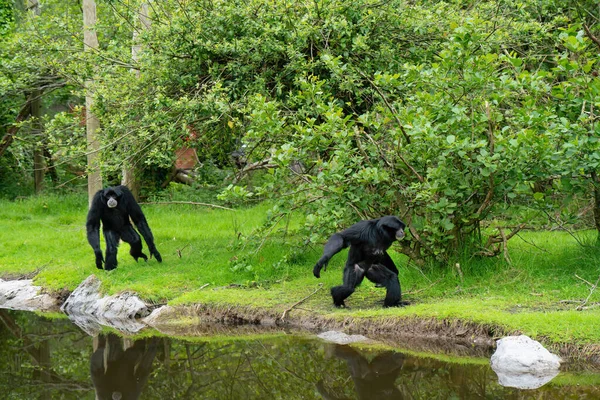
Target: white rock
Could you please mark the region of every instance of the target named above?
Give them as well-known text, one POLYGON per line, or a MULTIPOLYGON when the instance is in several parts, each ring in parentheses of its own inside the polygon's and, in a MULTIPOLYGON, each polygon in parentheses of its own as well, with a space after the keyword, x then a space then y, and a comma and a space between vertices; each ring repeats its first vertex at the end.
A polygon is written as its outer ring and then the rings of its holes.
POLYGON ((91 336, 97 334, 101 325, 112 327, 126 333, 134 333, 147 326, 136 319, 149 315, 149 311, 145 303, 132 293, 126 292, 116 295, 103 297, 99 292, 101 282, 92 274, 74 290, 60 309, 67 314, 69 318, 91 336))
POLYGON ((336 331, 328 331, 317 335, 320 338, 329 342, 340 344, 348 344, 357 342, 361 342, 370 341, 367 337, 360 335, 348 335, 342 332, 336 331))
POLYGON ((519 336, 509 336, 497 341, 497 348, 491 359, 491 366, 498 376, 499 384, 503 386, 513 387, 521 389, 534 389, 542 386, 558 375, 560 366, 562 360, 557 356, 551 353, 538 342, 524 335, 519 336))
POLYGON ((0 279, 0 308, 5 308, 18 310, 37 311, 35 310, 45 311, 58 308, 56 299, 49 295, 44 293, 40 294, 41 287, 33 285, 32 279, 22 280, 13 280, 5 281, 0 279))
POLYGON ((164 314, 168 314, 172 312, 173 308, 169 306, 165 305, 163 305, 153 310, 149 315, 144 318, 143 317, 143 322, 152 327, 158 324, 160 324, 161 319, 164 314))

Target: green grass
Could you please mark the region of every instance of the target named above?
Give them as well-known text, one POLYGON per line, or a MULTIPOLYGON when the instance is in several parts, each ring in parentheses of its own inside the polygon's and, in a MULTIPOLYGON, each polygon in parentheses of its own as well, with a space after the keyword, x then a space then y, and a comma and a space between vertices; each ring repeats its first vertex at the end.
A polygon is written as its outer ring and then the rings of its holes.
MULTIPOLYGON (((35 197, 12 202, 0 200, 0 276, 36 274, 36 283, 52 290, 73 289, 92 273, 102 280, 104 289, 108 295, 130 289, 151 302, 176 304, 206 303, 285 309, 323 287, 303 303, 301 307, 322 314, 343 317, 387 318, 395 316, 464 320, 498 327, 507 332, 520 332, 555 343, 600 344, 600 308, 575 312, 576 304, 561 301, 585 299, 591 291, 588 282, 594 283, 600 274, 600 250, 591 244, 595 238, 595 232, 579 232, 577 240, 565 232, 526 232, 510 241, 511 266, 501 258, 465 260, 461 262, 462 280, 455 267, 418 269, 401 254, 390 252, 399 267, 404 298, 413 304, 409 307, 388 310, 380 307, 385 292, 366 281, 347 301, 352 309, 338 310, 332 307, 328 288, 340 283, 346 252, 336 255, 319 281, 312 276, 312 267, 323 249, 300 249, 303 237, 295 237, 294 229, 301 221, 301 215, 290 225, 291 230, 284 234, 283 225, 272 231, 256 253, 257 243, 248 243, 242 239, 264 223, 268 207, 263 205, 233 211, 188 205, 143 205, 164 261, 160 264, 153 260, 137 263, 128 255, 128 244, 121 244, 118 269, 109 272, 97 270, 94 265, 94 256, 85 236, 86 196, 67 195, 35 197)), ((600 302, 600 289, 589 298, 589 303, 600 302)))

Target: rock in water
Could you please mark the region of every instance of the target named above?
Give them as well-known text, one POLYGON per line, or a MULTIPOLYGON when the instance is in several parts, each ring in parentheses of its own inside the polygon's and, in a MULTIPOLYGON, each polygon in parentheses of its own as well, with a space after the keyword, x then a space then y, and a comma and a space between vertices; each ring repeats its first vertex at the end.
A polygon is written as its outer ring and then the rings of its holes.
POLYGON ((524 335, 518 336, 508 336, 497 341, 497 348, 491 359, 491 366, 498 376, 499 385, 523 389, 533 389, 541 387, 555 377, 559 372, 560 364, 562 361, 559 357, 551 353, 538 342, 524 335))
POLYGON ((136 319, 147 316, 150 312, 146 304, 133 293, 125 292, 112 296, 103 297, 100 292, 101 283, 96 276, 91 275, 72 292, 61 308, 69 317, 75 323, 90 335, 95 335, 100 329, 100 325, 109 326, 127 333, 134 333, 147 326, 136 319))
POLYGON ((5 281, 0 278, 0 308, 14 309, 18 310, 35 311, 44 311, 55 310, 58 308, 57 299, 45 293, 42 293, 41 287, 33 285, 32 279, 5 281))
POLYGON ((352 343, 370 341, 367 337, 360 335, 349 335, 342 332, 336 331, 327 331, 316 336, 326 341, 339 344, 348 344, 352 343))

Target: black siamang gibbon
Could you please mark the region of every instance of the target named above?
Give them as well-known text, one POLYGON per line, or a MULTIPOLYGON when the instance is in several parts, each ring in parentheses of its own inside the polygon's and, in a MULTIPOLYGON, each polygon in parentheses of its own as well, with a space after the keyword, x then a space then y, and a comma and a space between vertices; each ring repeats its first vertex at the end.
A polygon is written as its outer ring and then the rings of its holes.
POLYGON ((361 221, 340 232, 331 236, 325 245, 323 255, 314 266, 313 273, 315 277, 320 278, 321 269, 326 269, 327 264, 333 255, 350 246, 346 263, 343 274, 343 284, 332 288, 331 293, 335 307, 345 307, 344 300, 352 294, 357 286, 361 284, 365 277, 379 286, 385 287, 387 291, 383 307, 391 307, 406 304, 401 302, 401 290, 396 266, 386 251, 395 240, 401 240, 405 235, 404 231, 405 225, 397 216, 385 216, 377 219, 361 221))
POLYGON ((144 214, 132 194, 125 185, 106 188, 97 192, 94 196, 87 217, 86 229, 88 241, 94 251, 96 259, 96 268, 101 269, 109 270, 115 269, 117 265, 117 251, 120 239, 130 244, 130 255, 137 261, 142 257, 146 262, 148 258, 142 251, 142 243, 139 233, 132 227, 131 220, 133 222, 147 243, 150 254, 154 256, 158 262, 162 262, 162 258, 155 246, 153 236, 144 214), (103 258, 100 243, 99 230, 101 223, 106 245, 106 259, 103 258))

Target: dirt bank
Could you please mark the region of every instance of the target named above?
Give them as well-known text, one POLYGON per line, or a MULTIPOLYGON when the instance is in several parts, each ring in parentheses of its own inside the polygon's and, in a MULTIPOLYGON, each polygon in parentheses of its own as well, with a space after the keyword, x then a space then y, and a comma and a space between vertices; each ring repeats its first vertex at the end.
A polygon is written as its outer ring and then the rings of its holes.
POLYGON ((343 331, 349 334, 359 334, 385 344, 407 348, 415 351, 452 353, 456 355, 489 356, 495 345, 491 328, 471 323, 440 321, 431 319, 425 320, 414 318, 371 318, 341 317, 330 315, 321 315, 301 310, 286 313, 283 319, 281 311, 239 306, 222 305, 195 304, 186 306, 167 306, 156 310, 148 317, 142 320, 149 325, 165 334, 177 336, 219 334, 250 332, 280 331, 316 334, 331 330, 343 331))
MULTIPOLYGON (((184 336, 192 331, 196 334, 206 334, 217 326, 219 330, 244 328, 254 331, 269 329, 286 329, 317 334, 324 331, 337 330, 352 334, 359 334, 384 343, 417 351, 463 355, 489 356, 495 346, 495 340, 504 336, 522 334, 517 331, 507 332, 496 326, 477 324, 471 322, 397 317, 357 317, 325 315, 299 310, 285 313, 285 319, 281 311, 252 308, 243 306, 197 304, 187 306, 165 307, 154 312, 148 324, 165 333, 184 336)), ((600 368, 600 345, 579 345, 571 343, 550 343, 542 338, 536 338, 550 350, 566 360, 590 363, 595 369, 600 368)))
MULTIPOLYGON (((410 318, 400 317, 358 317, 323 315, 298 309, 285 313, 285 319, 281 310, 271 310, 240 306, 224 305, 195 304, 184 306, 166 306, 154 311, 144 322, 165 334, 176 336, 198 336, 215 334, 228 335, 238 335, 248 333, 264 333, 270 331, 279 331, 315 334, 331 330, 343 331, 349 334, 359 334, 388 345, 418 352, 466 356, 490 357, 495 348, 495 340, 505 336, 522 334, 518 331, 503 331, 501 327, 473 323, 466 321, 410 318)), ((592 370, 600 370, 600 344, 588 345, 580 345, 573 343, 551 343, 543 337, 536 337, 548 350, 559 355, 565 361, 564 368, 569 369, 569 364, 574 363, 579 368, 584 365, 592 370)))
MULTIPOLYGON (((229 334, 264 333, 270 331, 290 331, 313 334, 331 330, 337 330, 352 334, 359 334, 386 344, 409 348, 416 351, 449 353, 457 355, 472 355, 489 356, 495 345, 495 338, 522 333, 517 331, 508 332, 497 326, 456 320, 422 319, 414 317, 358 317, 343 315, 310 312, 300 308, 281 309, 269 309, 227 304, 202 304, 157 307, 151 304, 147 304, 148 309, 153 311, 149 316, 135 319, 137 323, 144 324, 168 335, 175 336, 193 336, 215 334, 229 334)), ((542 337, 535 337, 549 349, 567 360, 584 360, 600 367, 600 345, 579 345, 571 343, 550 343, 542 337)), ((68 297, 66 291, 45 296, 54 299, 55 304, 47 309, 59 309, 68 297)), ((0 302, 1 308, 32 309, 15 307, 13 302, 9 308, 0 302)), ((44 289, 40 288, 40 293, 48 293, 44 289)))

